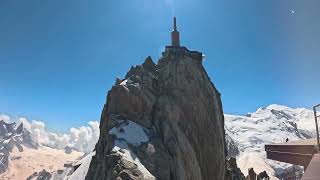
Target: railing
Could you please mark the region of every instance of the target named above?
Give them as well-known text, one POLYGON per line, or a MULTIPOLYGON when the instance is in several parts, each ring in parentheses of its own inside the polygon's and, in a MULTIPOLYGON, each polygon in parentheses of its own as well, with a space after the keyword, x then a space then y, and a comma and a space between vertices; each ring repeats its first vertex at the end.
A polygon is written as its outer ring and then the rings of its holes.
POLYGON ((295 175, 283 177, 282 176, 281 180, 301 180, 302 174, 298 174, 300 175, 295 175))
POLYGON ((302 167, 301 167, 294 165, 293 164, 291 171, 289 170, 286 175, 281 175, 283 176, 280 178, 278 179, 283 180, 301 180, 303 174, 302 167))
POLYGON ((319 135, 318 120, 318 119, 320 116, 320 114, 318 117, 317 112, 317 108, 320 108, 320 104, 317 105, 313 107, 315 120, 316 128, 317 141, 318 149, 317 148, 318 154, 320 149, 319 135))

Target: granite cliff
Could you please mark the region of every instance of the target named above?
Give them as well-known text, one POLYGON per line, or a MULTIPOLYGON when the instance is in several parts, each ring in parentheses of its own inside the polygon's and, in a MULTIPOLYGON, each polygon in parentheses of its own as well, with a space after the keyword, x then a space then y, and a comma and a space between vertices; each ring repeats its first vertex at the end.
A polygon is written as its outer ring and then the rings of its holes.
POLYGON ((131 68, 124 79, 117 79, 115 84, 108 93, 101 117, 100 124, 100 136, 95 148, 96 155, 92 159, 86 178, 87 180, 124 179, 140 180, 145 179, 170 180, 205 180, 224 179, 226 171, 225 156, 225 146, 224 117, 219 93, 211 81, 202 65, 202 53, 195 51, 189 51, 186 47, 168 46, 156 65, 149 56, 143 64, 131 68))

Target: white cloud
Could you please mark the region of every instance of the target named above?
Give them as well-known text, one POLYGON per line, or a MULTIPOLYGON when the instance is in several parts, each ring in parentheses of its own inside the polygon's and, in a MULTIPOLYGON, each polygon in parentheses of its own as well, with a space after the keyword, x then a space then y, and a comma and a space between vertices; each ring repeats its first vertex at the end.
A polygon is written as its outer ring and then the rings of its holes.
POLYGON ((10 116, 4 114, 0 114, 0 121, 3 120, 5 122, 11 122, 11 120, 10 116))
POLYGON ((89 124, 89 126, 82 126, 78 128, 71 128, 69 132, 70 136, 70 142, 69 146, 77 148, 78 150, 86 152, 90 152, 94 147, 99 137, 99 123, 96 121, 91 121, 87 124, 89 124))
POLYGON ((18 125, 18 126, 22 123, 27 130, 30 131, 31 131, 31 123, 25 118, 19 118, 17 123, 18 125))

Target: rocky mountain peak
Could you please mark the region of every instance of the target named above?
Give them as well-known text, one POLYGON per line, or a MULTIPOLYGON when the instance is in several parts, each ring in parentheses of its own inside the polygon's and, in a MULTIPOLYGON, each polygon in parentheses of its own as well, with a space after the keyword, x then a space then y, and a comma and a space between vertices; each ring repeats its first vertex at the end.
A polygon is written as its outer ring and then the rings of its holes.
POLYGON ((217 179, 223 179, 225 172, 225 151, 224 120, 220 97, 219 93, 211 82, 202 64, 202 53, 194 51, 190 51, 184 47, 176 47, 168 46, 156 65, 149 55, 143 64, 131 68, 123 80, 117 79, 117 83, 108 91, 107 100, 102 112, 100 124, 100 138, 95 148, 96 154, 92 159, 86 179, 160 179, 166 180, 217 179))
POLYGON ((0 173, 2 173, 6 171, 9 165, 9 158, 10 154, 15 146, 21 153, 23 150, 23 145, 29 146, 35 148, 39 145, 36 143, 31 139, 30 132, 26 130, 23 126, 23 123, 19 124, 19 125, 13 122, 14 123, 8 123, 2 120, 0 122, 0 173))
POLYGON ((145 69, 147 71, 154 73, 156 72, 156 65, 153 61, 151 57, 152 56, 148 56, 142 65, 143 69, 145 69))
POLYGON ((12 135, 13 130, 14 132, 15 123, 6 123, 5 121, 1 120, 0 123, 0 137, 1 139, 5 139, 12 135))

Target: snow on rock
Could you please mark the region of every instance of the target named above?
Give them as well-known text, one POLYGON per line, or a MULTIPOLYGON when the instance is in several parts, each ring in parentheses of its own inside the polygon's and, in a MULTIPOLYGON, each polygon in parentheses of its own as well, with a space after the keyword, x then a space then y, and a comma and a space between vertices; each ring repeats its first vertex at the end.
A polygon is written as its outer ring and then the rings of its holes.
POLYGON ((117 126, 112 128, 109 132, 109 133, 114 135, 116 136, 115 145, 112 150, 112 151, 117 153, 121 155, 122 158, 127 160, 136 164, 138 169, 142 174, 144 178, 145 179, 152 180, 156 178, 146 169, 146 168, 140 161, 139 159, 133 151, 129 148, 128 144, 131 144, 137 146, 144 142, 150 141, 146 133, 144 128, 136 123, 131 121, 124 120, 117 125, 117 126))
POLYGON ((123 81, 119 84, 122 85, 126 85, 126 84, 128 80, 127 79, 123 81))
POLYGON ((92 158, 95 154, 95 152, 92 152, 90 153, 82 159, 75 164, 81 164, 76 170, 69 178, 68 180, 84 180, 88 171, 92 158))
POLYGON ((114 135, 119 139, 123 139, 124 140, 128 143, 135 145, 139 145, 143 142, 147 142, 149 139, 145 132, 144 128, 136 123, 131 121, 124 121, 117 126, 112 128, 109 132, 110 133, 114 135))
POLYGON ((139 171, 143 174, 143 178, 146 179, 155 179, 155 178, 145 167, 140 161, 138 157, 137 157, 133 151, 131 151, 126 142, 124 142, 120 140, 116 140, 115 142, 115 146, 113 147, 112 151, 114 151, 121 155, 122 157, 123 158, 127 160, 136 164, 139 171))
POLYGON ((126 79, 121 82, 120 85, 128 87, 126 86, 130 85, 139 86, 139 83, 136 83, 129 78, 130 79, 126 79))
POLYGON ((292 166, 292 165, 271 160, 266 160, 266 154, 263 145, 268 144, 285 142, 287 137, 290 141, 305 139, 312 137, 314 134, 315 129, 313 111, 303 108, 297 108, 295 109, 280 105, 272 104, 272 105, 258 109, 256 112, 250 113, 246 116, 225 115, 225 129, 227 134, 238 146, 240 153, 237 157, 239 166, 242 172, 246 175, 249 167, 254 167, 255 171, 259 173, 265 169, 271 178, 272 179, 278 179, 276 178, 283 170, 292 166))

